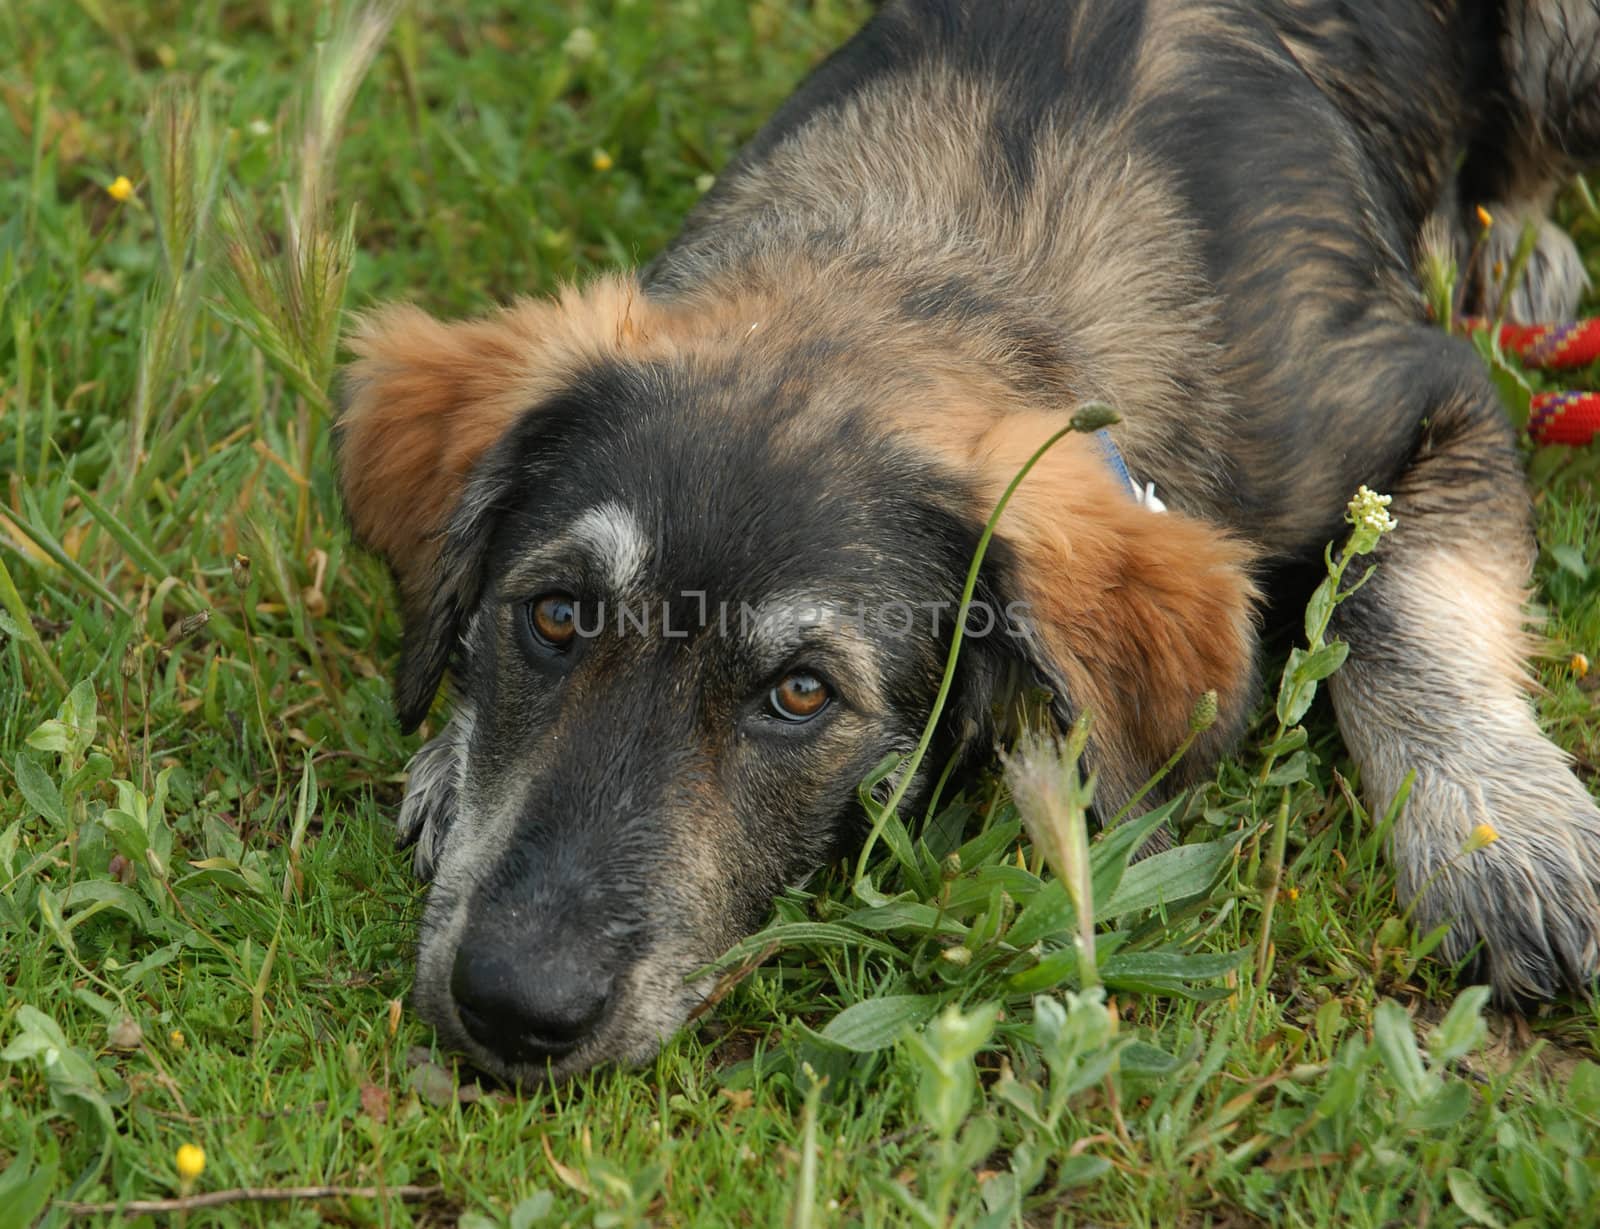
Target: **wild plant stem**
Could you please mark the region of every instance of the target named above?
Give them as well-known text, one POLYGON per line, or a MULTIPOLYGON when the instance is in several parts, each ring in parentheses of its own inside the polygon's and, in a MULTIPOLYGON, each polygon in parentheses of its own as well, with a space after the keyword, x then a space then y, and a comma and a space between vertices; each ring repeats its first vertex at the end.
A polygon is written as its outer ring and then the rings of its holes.
POLYGON ((871 853, 884 828, 906 796, 931 745, 953 685, 966 622, 984 558, 1001 516, 1021 482, 1050 449, 1062 438, 1080 429, 1074 421, 1054 433, 1033 453, 1009 483, 988 520, 976 548, 965 580, 943 676, 931 710, 916 748, 900 768, 897 783, 868 833, 858 860, 855 879, 864 879, 871 853))
POLYGON ((1158 785, 1164 780, 1189 751, 1201 731, 1191 728, 1178 747, 1167 760, 1123 805, 1105 826, 1107 829, 1114 827, 1133 812, 1134 808, 1158 785))
POLYGON ((1282 879, 1287 843, 1290 791, 1284 788, 1272 829, 1272 841, 1266 869, 1266 881, 1264 885, 1261 922, 1256 963, 1257 987, 1264 985, 1270 969, 1272 951, 1271 930, 1274 911, 1282 879))

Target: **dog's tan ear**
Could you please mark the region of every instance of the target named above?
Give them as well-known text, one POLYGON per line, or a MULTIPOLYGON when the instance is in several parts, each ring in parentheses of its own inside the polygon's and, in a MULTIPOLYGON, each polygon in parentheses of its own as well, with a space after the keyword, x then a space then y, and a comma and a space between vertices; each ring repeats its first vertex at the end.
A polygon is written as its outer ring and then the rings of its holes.
POLYGON ((542 305, 526 304, 487 319, 446 324, 407 304, 385 307, 361 319, 347 342, 357 359, 343 370, 343 406, 335 433, 341 492, 355 537, 390 563, 407 608, 425 596, 444 528, 478 459, 509 427, 525 404, 513 391, 528 382, 539 360, 542 305))
MULTIPOLYGON (((1204 766, 1238 733, 1257 694, 1257 589, 1251 577, 1252 552, 1217 528, 1174 511, 1154 512, 1135 500, 1092 439, 1069 435, 1038 463, 1015 493, 997 528, 1012 573, 1000 583, 1013 599, 1026 603, 1023 619, 1035 665, 1057 691, 1066 716, 1090 712, 1092 765, 1099 775, 1097 799, 1102 815, 1116 811, 1182 743, 1197 700, 1209 690, 1218 693, 1218 720, 1191 752, 1191 762, 1204 766)), ((1024 414, 1007 417, 985 435, 981 449, 984 482, 995 499, 1054 425, 1024 414)))
POLYGON ((522 416, 558 391, 582 365, 616 355, 645 336, 635 285, 610 278, 551 301, 524 301, 480 319, 446 324, 409 305, 387 306, 361 319, 347 341, 356 358, 342 373, 342 409, 334 432, 340 488, 355 538, 387 561, 397 584, 405 623, 405 642, 397 691, 403 726, 414 727, 425 713, 448 658, 475 559, 470 535, 484 526, 451 524, 477 465, 522 416))

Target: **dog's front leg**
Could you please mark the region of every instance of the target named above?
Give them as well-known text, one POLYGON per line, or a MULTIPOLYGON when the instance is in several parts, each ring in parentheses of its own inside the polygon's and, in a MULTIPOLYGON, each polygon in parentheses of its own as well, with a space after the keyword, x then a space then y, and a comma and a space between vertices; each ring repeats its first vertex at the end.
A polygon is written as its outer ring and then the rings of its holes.
POLYGON ((455 817, 465 732, 463 719, 457 716, 447 723, 441 732, 422 746, 407 765, 408 782, 397 822, 396 848, 414 846, 413 863, 417 876, 426 882, 431 879, 446 834, 455 817))
POLYGON ((1503 1003, 1587 986, 1600 964, 1600 812, 1563 753, 1539 731, 1530 701, 1523 603, 1533 560, 1529 502, 1509 429, 1495 395, 1463 346, 1438 339, 1440 392, 1432 401, 1419 450, 1393 493, 1397 527, 1379 549, 1377 572, 1338 612, 1336 631, 1351 644, 1350 659, 1330 684, 1340 724, 1375 812, 1388 806, 1413 771, 1415 783, 1390 838, 1403 900, 1416 900, 1419 926, 1452 923, 1443 954, 1456 961, 1481 943, 1477 962, 1503 1003))

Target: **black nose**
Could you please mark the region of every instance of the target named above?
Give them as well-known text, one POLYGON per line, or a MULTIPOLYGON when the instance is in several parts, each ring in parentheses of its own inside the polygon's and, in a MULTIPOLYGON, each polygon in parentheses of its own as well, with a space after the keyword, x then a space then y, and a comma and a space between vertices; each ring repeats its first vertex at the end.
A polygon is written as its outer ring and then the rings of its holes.
POLYGON ((501 1058, 514 1063, 538 1063, 571 1051, 593 1032, 608 1006, 614 979, 570 949, 557 953, 509 954, 495 946, 477 943, 469 934, 455 956, 450 985, 459 1016, 470 1035, 501 1058))

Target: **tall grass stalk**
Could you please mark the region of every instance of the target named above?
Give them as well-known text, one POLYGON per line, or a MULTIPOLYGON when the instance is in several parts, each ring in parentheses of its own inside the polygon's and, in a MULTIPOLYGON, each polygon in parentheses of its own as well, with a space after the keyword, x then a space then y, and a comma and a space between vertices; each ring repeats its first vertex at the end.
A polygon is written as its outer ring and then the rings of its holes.
MULTIPOLYGON (((242 198, 231 196, 219 214, 224 254, 218 280, 223 298, 218 313, 241 330, 296 395, 295 441, 301 479, 310 480, 315 442, 325 427, 331 407, 328 390, 334 371, 344 300, 355 251, 355 208, 336 218, 332 203, 333 167, 349 108, 393 21, 395 9, 387 4, 343 10, 317 44, 309 74, 311 87, 298 117, 292 183, 283 188, 276 245, 268 240, 269 229, 242 198)), ((300 555, 308 548, 311 504, 309 481, 299 482, 292 539, 300 555)))
POLYGON ((188 368, 187 352, 194 340, 196 315, 206 283, 212 216, 224 161, 206 101, 182 84, 170 84, 157 91, 149 112, 144 140, 150 208, 156 225, 159 254, 158 272, 141 309, 141 340, 119 507, 125 518, 145 488, 145 446, 162 413, 171 403, 175 379, 188 368))

